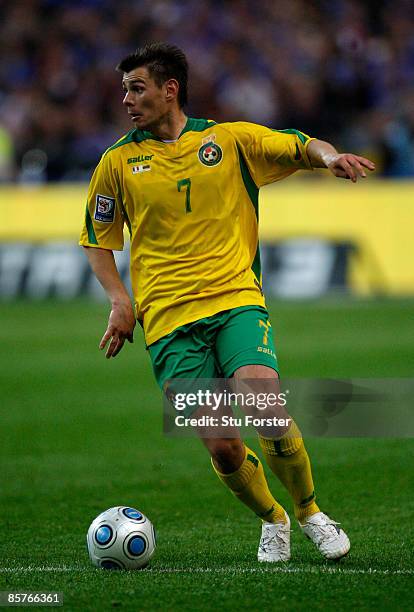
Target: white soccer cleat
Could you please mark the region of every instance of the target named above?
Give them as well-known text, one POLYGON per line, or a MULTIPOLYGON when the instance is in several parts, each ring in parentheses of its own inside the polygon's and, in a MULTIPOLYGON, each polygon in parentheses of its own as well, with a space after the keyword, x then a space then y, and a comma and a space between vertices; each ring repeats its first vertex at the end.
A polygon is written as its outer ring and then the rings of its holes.
POLYGON ((262 532, 258 552, 258 562, 285 562, 290 560, 290 520, 285 511, 286 523, 273 523, 275 524, 264 522, 262 525, 262 532))
POLYGON ((337 523, 321 512, 317 512, 308 518, 304 524, 300 524, 303 533, 313 542, 324 557, 331 560, 338 559, 346 555, 350 549, 350 542, 348 537, 344 531, 338 527, 339 523, 337 523))

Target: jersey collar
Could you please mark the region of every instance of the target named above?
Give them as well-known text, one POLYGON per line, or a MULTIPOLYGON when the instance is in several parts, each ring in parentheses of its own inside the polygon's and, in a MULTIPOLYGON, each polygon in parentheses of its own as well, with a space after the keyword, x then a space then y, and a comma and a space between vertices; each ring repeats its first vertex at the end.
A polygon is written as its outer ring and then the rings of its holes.
MULTIPOLYGON (((188 117, 186 123, 184 127, 179 135, 177 140, 183 135, 188 132, 192 131, 201 132, 216 124, 212 120, 192 118, 188 117)), ((151 139, 155 140, 159 142, 164 142, 162 139, 148 131, 144 131, 136 129, 137 135, 141 136, 140 140, 143 139, 151 139)))

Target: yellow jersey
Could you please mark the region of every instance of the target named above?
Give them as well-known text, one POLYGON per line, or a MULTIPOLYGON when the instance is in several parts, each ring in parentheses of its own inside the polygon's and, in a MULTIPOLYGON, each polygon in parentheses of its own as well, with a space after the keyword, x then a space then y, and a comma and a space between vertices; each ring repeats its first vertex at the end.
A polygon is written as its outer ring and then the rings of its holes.
POLYGON ((312 139, 298 130, 276 130, 246 122, 220 123, 203 119, 189 118, 177 141, 164 142, 149 132, 133 129, 105 152, 92 177, 88 193, 85 221, 80 240, 80 245, 122 251, 124 241, 123 228, 126 223, 131 236, 130 273, 137 317, 143 326, 147 346, 180 326, 231 308, 250 305, 266 306, 261 287, 260 257, 258 238, 258 193, 261 186, 281 179, 302 168, 312 169, 307 153, 307 146, 312 139))

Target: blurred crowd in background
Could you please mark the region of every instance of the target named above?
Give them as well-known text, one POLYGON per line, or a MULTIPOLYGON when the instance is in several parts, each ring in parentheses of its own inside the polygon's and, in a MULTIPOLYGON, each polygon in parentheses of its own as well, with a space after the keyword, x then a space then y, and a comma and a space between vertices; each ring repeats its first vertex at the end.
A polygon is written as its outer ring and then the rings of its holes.
POLYGON ((186 53, 190 62, 189 115, 222 120, 249 120, 279 129, 296 128, 323 139, 331 140, 338 148, 371 156, 378 163, 382 176, 414 176, 414 1, 408 0, 151 0, 0 0, 0 182, 87 181, 104 150, 131 127, 122 104, 121 76, 114 68, 122 58, 147 41, 165 41, 179 45, 186 53))

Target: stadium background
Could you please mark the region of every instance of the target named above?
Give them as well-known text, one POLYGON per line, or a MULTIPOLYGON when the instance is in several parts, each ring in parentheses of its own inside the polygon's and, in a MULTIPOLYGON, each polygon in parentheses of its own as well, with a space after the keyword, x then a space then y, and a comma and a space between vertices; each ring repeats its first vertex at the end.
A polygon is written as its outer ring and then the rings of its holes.
POLYGON ((389 2, 327 1, 202 2, 157 0, 136 2, 32 0, 0 3, 0 170, 0 181, 14 188, 1 187, 2 219, 0 230, 0 295, 75 295, 92 282, 92 293, 99 294, 74 246, 83 214, 86 184, 102 152, 131 127, 121 102, 120 76, 113 68, 121 58, 145 40, 166 40, 183 46, 190 60, 191 76, 189 115, 211 117, 217 120, 249 120, 278 128, 293 127, 335 143, 340 150, 356 151, 377 162, 376 180, 356 188, 336 182, 322 183, 320 175, 268 188, 262 194, 262 232, 264 269, 268 293, 286 297, 315 297, 333 289, 365 295, 408 295, 414 293, 413 244, 409 234, 413 223, 413 193, 410 178, 414 173, 414 71, 413 4, 408 1, 389 2), (68 277, 68 265, 77 271, 78 281, 68 277), (37 247, 21 249, 21 242, 37 247))
MULTIPOLYGON (((329 569, 292 535, 298 562, 286 574, 257 569, 252 554, 258 542, 254 523, 248 513, 241 515, 210 474, 204 451, 192 440, 166 440, 161 433, 161 403, 138 330, 134 347, 128 347, 108 365, 95 348, 106 326, 107 304, 76 243, 84 211, 87 182, 104 149, 131 127, 121 103, 120 75, 113 68, 124 55, 148 40, 165 40, 182 46, 190 59, 190 115, 225 120, 248 120, 282 129, 292 127, 333 142, 339 149, 363 154, 377 162, 377 174, 354 186, 318 171, 289 179, 261 191, 261 239, 266 291, 278 341, 283 373, 290 376, 341 377, 410 377, 413 369, 414 219, 414 6, 409 0, 230 1, 160 0, 120 1, 0 0, 0 311, 2 415, 3 527, 0 574, 1 588, 64 589, 72 609, 129 608, 131 595, 141 597, 141 609, 153 609, 155 600, 166 608, 194 609, 193 597, 199 597, 196 609, 229 609, 238 597, 253 609, 274 604, 276 586, 282 589, 284 609, 301 609, 311 602, 315 608, 365 609, 409 606, 412 548, 397 525, 408 524, 412 510, 412 440, 312 440, 308 441, 326 508, 345 522, 356 547, 343 570, 329 569), (149 513, 161 535, 155 570, 138 578, 98 576, 89 568, 83 546, 88 523, 100 510, 124 501, 149 513), (196 498, 205 510, 203 520, 210 537, 199 536, 199 516, 184 511, 196 498), (240 537, 235 543, 232 527, 237 520, 240 537), (347 490, 346 512, 340 500, 347 490), (185 458, 191 456, 191 474, 185 458)), ((123 278, 128 279, 128 250, 117 255, 123 278)))

